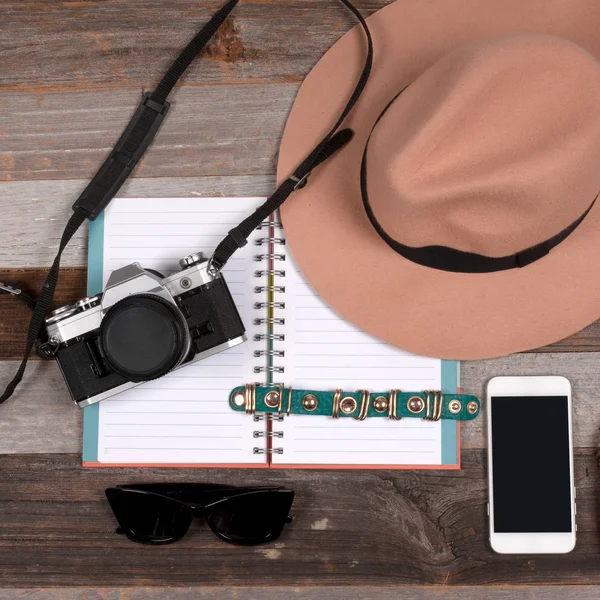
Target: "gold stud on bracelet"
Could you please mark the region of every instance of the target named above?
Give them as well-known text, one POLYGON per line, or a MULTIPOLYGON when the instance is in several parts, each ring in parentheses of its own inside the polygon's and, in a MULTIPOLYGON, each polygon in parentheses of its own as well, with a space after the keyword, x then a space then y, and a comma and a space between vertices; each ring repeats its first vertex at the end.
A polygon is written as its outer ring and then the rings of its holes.
POLYGON ((472 401, 467 404, 467 409, 468 413, 472 415, 477 413, 478 409, 478 404, 474 401, 472 401))
POLYGON ((454 400, 451 400, 448 406, 449 411, 453 414, 458 414, 461 410, 462 406, 460 401, 456 399, 452 399, 454 400))
POLYGON ((423 411, 425 404, 424 400, 418 396, 411 396, 407 402, 407 408, 412 414, 417 414, 423 411))
POLYGON ((389 402, 387 398, 383 396, 377 396, 373 402, 373 407, 376 412, 380 414, 384 413, 388 410, 389 402))
POLYGON ((278 408, 280 401, 280 392, 272 390, 265 394, 264 399, 264 403, 270 408, 278 408))
POLYGON ((302 406, 306 411, 311 412, 317 409, 319 404, 318 400, 316 396, 312 394, 306 394, 302 399, 302 406))
POLYGON ((357 403, 354 398, 350 396, 345 396, 340 402, 340 409, 344 414, 349 415, 353 414, 357 408, 357 403))
POLYGON ((243 392, 239 391, 233 395, 232 401, 233 403, 236 407, 240 407, 244 406, 245 402, 245 395, 243 392))

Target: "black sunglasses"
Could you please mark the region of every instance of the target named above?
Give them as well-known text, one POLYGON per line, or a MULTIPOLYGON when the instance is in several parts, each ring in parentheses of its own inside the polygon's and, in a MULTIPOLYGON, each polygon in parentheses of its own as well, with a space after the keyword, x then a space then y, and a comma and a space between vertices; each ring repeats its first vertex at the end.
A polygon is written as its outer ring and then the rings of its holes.
POLYGON ((120 486, 106 489, 105 493, 119 525, 117 533, 126 535, 131 540, 146 544, 166 544, 178 541, 186 534, 194 517, 202 517, 217 536, 227 542, 243 545, 254 545, 276 540, 280 535, 285 524, 292 521, 289 513, 294 497, 294 491, 279 487, 240 487, 206 484, 168 484, 159 483, 120 486))

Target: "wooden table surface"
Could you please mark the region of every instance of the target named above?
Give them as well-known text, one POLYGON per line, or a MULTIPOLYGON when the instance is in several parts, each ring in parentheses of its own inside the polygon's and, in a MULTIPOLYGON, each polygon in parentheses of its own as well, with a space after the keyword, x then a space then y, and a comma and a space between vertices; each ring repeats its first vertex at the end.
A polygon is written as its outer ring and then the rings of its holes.
MULTIPOLYGON (((0 409, 0 598, 122 598, 128 585, 127 598, 256 597, 317 597, 326 585, 331 598, 396 597, 401 584, 406 598, 430 597, 429 585, 444 586, 444 598, 477 598, 485 584, 484 598, 568 597, 578 600, 600 597, 600 402, 600 327, 597 323, 569 339, 537 352, 462 365, 462 389, 482 396, 488 377, 504 374, 561 374, 573 381, 578 539, 575 552, 564 556, 495 556, 487 542, 484 416, 462 428, 463 466, 461 472, 361 471, 310 471, 83 469, 80 465, 82 413, 71 404, 56 365, 33 360, 18 393, 0 409), (221 543, 202 527, 171 548, 140 547, 114 534, 115 523, 102 495, 105 486, 141 480, 282 483, 296 490, 295 521, 275 545, 247 549, 221 543), (168 593, 154 586, 181 586, 168 593)), ((178 51, 220 4, 220 0, 1 0, 0 15, 0 281, 20 282, 35 292, 53 256, 72 203, 119 136, 144 90, 151 89, 178 51)), ((196 61, 173 97, 173 107, 154 145, 120 195, 129 196, 267 195, 273 188, 277 150, 284 123, 302 78, 326 49, 355 23, 336 0, 244 0, 201 60, 196 61)), ((6 382, 16 369, 28 315, 17 303, 0 297, 0 381, 6 382)), ((57 301, 58 305, 84 296, 86 232, 81 230, 66 252, 57 301)), ((367 14, 386 4, 385 0, 358 0, 357 5, 367 14)))

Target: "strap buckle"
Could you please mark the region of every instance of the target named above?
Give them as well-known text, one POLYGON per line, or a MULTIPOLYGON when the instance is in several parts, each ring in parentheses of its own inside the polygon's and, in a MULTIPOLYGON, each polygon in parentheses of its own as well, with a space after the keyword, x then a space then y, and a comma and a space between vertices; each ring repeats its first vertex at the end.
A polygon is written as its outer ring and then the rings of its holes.
POLYGON ((207 266, 207 272, 213 279, 217 277, 220 273, 224 265, 217 260, 214 254, 210 257, 207 266))
POLYGON ((289 179, 296 183, 293 189, 294 191, 305 187, 308 181, 308 178, 310 173, 306 173, 302 178, 297 177, 296 175, 292 175, 289 179))
POLYGON ((254 414, 256 411, 256 384, 246 384, 245 389, 244 397, 245 403, 244 405, 246 414, 254 414))
POLYGON ((362 389, 364 390, 358 390, 359 393, 361 393, 361 404, 359 413, 355 420, 362 421, 366 419, 368 414, 370 398, 370 391, 362 389))
POLYGON ((388 418, 391 420, 402 420, 397 414, 397 397, 401 390, 397 389, 391 389, 389 393, 388 418))
POLYGON ((52 338, 44 342, 37 345, 36 350, 36 355, 45 360, 50 360, 55 358, 60 344, 59 342, 52 338))
POLYGON ((0 290, 12 295, 17 296, 22 294, 22 290, 0 282, 0 290))
POLYGON ((424 393, 426 397, 426 415, 422 418, 427 421, 439 421, 441 417, 443 408, 443 395, 441 391, 431 390, 425 390, 424 393))

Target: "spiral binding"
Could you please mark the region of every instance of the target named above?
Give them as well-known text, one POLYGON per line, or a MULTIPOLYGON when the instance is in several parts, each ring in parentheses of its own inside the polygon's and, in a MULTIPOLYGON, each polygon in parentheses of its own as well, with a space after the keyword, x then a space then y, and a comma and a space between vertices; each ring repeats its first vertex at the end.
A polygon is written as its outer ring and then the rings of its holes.
POLYGON ((275 230, 279 229, 279 230, 283 228, 283 226, 281 222, 269 221, 265 221, 259 225, 256 229, 258 230, 269 229, 271 228, 275 230))
POLYGON ((272 286, 269 288, 266 286, 256 286, 254 289, 255 293, 259 294, 265 292, 269 289, 276 293, 285 293, 285 286, 272 286))
POLYGON ((273 413, 270 413, 266 414, 255 414, 253 417, 254 421, 256 422, 272 420, 277 421, 283 421, 284 419, 284 415, 282 414, 273 413))
MULTIPOLYGON (((256 270, 254 276, 260 278, 265 276, 266 275, 272 275, 276 277, 285 277, 285 271, 283 270, 256 270)), ((267 288, 269 287, 268 285, 267 288)))
POLYGON ((268 356, 275 357, 283 357, 285 354, 285 352, 281 350, 273 350, 269 351, 265 350, 255 350, 254 353, 254 357, 268 356))
POLYGON ((279 341, 284 341, 285 339, 285 335, 283 334, 256 334, 254 337, 254 341, 262 341, 266 340, 279 341))
MULTIPOLYGON (((261 253, 254 255, 254 261, 264 263, 264 268, 257 269, 254 273, 255 277, 265 280, 254 287, 254 293, 263 295, 267 300, 255 302, 253 307, 257 310, 270 311, 268 316, 254 319, 254 325, 264 326, 264 333, 254 334, 254 341, 262 346, 253 352, 254 357, 264 359, 271 358, 270 365, 258 365, 253 368, 254 373, 265 373, 265 381, 259 385, 281 385, 273 382, 273 374, 284 373, 284 367, 272 363, 277 358, 285 357, 285 351, 274 346, 279 342, 285 341, 285 334, 276 330, 281 326, 285 325, 285 317, 281 316, 281 311, 285 310, 285 302, 283 296, 286 290, 281 280, 287 273, 277 265, 287 260, 285 254, 281 253, 286 242, 281 234, 283 228, 281 222, 265 222, 258 228, 265 231, 266 235, 255 240, 254 245, 261 248, 261 253), (278 312, 277 317, 273 313, 274 309, 278 312)), ((284 431, 275 431, 254 431, 252 436, 256 439, 274 440, 284 438, 284 431)), ((268 422, 283 421, 284 414, 268 414, 254 415, 254 422, 264 421, 268 422)), ((263 448, 255 447, 253 450, 254 454, 283 454, 283 447, 267 447, 263 448)))
POLYGON ((283 302, 255 302, 254 304, 254 308, 257 309, 270 308, 285 309, 285 303, 283 302))
POLYGON ((261 262, 265 260, 270 260, 270 259, 274 260, 285 261, 285 255, 281 254, 271 253, 268 253, 264 254, 259 254, 254 256, 254 261, 257 262, 261 262))
POLYGON ((257 325, 269 324, 270 325, 284 325, 285 323, 285 319, 281 318, 272 318, 268 317, 270 318, 258 318, 254 319, 254 324, 257 325))
POLYGON ((271 243, 275 245, 285 245, 285 240, 281 238, 269 237, 265 238, 261 238, 254 241, 255 245, 260 246, 271 243))
POLYGON ((254 431, 253 433, 253 437, 255 438, 268 437, 279 438, 283 438, 284 436, 283 432, 279 431, 270 432, 260 431, 254 431))

